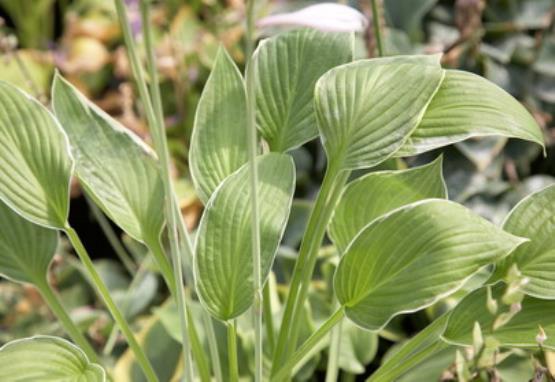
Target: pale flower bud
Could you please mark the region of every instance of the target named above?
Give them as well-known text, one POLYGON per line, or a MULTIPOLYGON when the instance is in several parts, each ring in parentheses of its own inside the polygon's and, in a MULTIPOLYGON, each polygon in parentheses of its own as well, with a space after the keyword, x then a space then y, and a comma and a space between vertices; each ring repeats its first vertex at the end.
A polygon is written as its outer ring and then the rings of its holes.
POLYGON ((261 19, 257 23, 257 27, 284 26, 297 26, 313 28, 323 31, 338 32, 361 32, 367 27, 368 21, 364 15, 355 9, 349 6, 332 3, 324 3, 309 6, 294 12, 271 15, 261 19))

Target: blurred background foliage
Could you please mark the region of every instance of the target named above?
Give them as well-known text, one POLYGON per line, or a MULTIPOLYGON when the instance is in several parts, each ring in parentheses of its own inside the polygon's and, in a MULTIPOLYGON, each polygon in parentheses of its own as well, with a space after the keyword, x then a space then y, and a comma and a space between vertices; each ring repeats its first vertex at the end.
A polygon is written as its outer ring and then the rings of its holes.
MULTIPOLYGON (((524 196, 555 182, 555 29, 555 0, 382 0, 382 9, 386 54, 443 53, 443 66, 476 72, 507 90, 528 108, 544 131, 547 153, 530 143, 499 138, 474 139, 403 161, 388 161, 379 168, 403 168, 426 162, 442 153, 444 157, 444 172, 451 199, 463 203, 494 222, 500 223, 510 208, 524 196)), ((150 138, 136 95, 115 14, 112 0, 0 0, 0 79, 20 85, 47 105, 52 75, 58 70, 103 109, 148 142, 150 138)), ((156 34, 156 51, 163 95, 167 128, 183 215, 193 231, 203 208, 192 188, 188 173, 188 146, 196 105, 220 44, 225 46, 239 65, 243 65, 244 4, 242 0, 167 0, 154 2, 152 21, 156 34)), ((164 380, 170 380, 179 369, 177 319, 175 309, 166 299, 168 294, 158 279, 143 247, 113 227, 98 210, 91 207, 74 183, 71 219, 96 259, 96 265, 127 315, 131 318, 164 380)), ((105 356, 107 364, 115 365, 117 381, 141 381, 142 376, 109 317, 95 296, 63 240, 52 267, 51 279, 75 319, 105 356)), ((340 364, 345 380, 369 373, 402 342, 444 311, 457 299, 457 294, 419 313, 397 317, 377 336, 346 323, 343 328, 340 364)), ((290 221, 275 267, 272 309, 279 321, 279 295, 283 295, 314 195, 320 183, 325 159, 319 141, 313 141, 293 152, 297 168, 297 193, 290 221)), ((0 281, 0 345, 12 339, 33 334, 63 334, 37 292, 31 288, 0 281)), ((305 337, 330 313, 330 284, 337 257, 333 247, 324 246, 305 319, 305 337)), ((408 381, 450 379, 455 352, 449 348, 404 378, 408 381)), ((507 381, 526 381, 537 366, 526 354, 512 353, 497 366, 497 373, 507 381)), ((296 9, 314 2, 275 0, 261 0, 257 2, 259 16, 296 9)), ((243 350, 240 354, 241 366, 245 371, 252 366, 250 321, 240 319, 239 328, 243 350)), ((357 57, 375 56, 375 42, 371 27, 357 38, 357 57)), ((319 378, 314 372, 325 367, 326 353, 322 352, 309 361, 297 376, 298 380, 319 378)), ((135 36, 141 41, 141 27, 137 0, 127 0, 135 36)), ((359 9, 371 19, 371 6, 368 0, 342 1, 359 9)), ((260 30, 260 38, 274 34, 276 30, 260 30)), ((218 341, 225 341, 224 328, 218 328, 218 341)))

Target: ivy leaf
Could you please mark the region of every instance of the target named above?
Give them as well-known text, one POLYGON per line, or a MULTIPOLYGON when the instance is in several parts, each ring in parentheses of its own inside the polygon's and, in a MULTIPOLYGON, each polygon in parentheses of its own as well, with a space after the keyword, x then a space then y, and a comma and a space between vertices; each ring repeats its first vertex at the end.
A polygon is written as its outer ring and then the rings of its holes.
POLYGON ((329 235, 341 254, 343 253, 348 245, 361 229, 375 219, 395 209, 420 200, 430 198, 447 198, 447 190, 442 174, 442 159, 440 157, 429 164, 419 167, 401 171, 387 171, 373 172, 357 179, 347 185, 335 209, 329 228, 329 235))
POLYGON ((505 277, 512 265, 516 264, 523 277, 528 278, 528 282, 522 286, 522 291, 530 296, 547 299, 555 299, 555 186, 549 186, 541 191, 531 194, 514 207, 506 219, 502 229, 515 235, 530 238, 529 242, 523 244, 497 265, 495 276, 500 277, 505 277))
MULTIPOLYGON (((544 347, 553 350, 555 349, 555 309, 555 303, 551 301, 538 299, 533 297, 525 296, 521 304, 521 310, 504 325, 493 331, 493 325, 497 316, 492 315, 487 308, 487 288, 483 287, 473 292, 462 300, 451 313, 446 329, 442 338, 449 343, 466 346, 473 344, 472 332, 475 322, 479 323, 484 337, 492 337, 498 342, 499 346, 507 347, 534 348, 538 347, 537 337, 539 333, 539 327, 543 328, 547 337, 543 342, 544 347)), ((505 290, 505 284, 498 283, 492 287, 492 295, 494 299, 500 300, 505 290)), ((510 307, 503 304, 497 315, 508 311, 510 307)))
POLYGON ((542 132, 534 119, 526 109, 515 99, 501 88, 489 81, 477 75, 467 72, 455 70, 447 70, 445 78, 426 111, 421 122, 402 148, 397 152, 396 156, 407 156, 414 155, 473 137, 488 136, 502 136, 522 139, 534 142, 544 147, 542 132))
POLYGON ((460 205, 445 200, 431 199, 408 205, 378 219, 363 229, 348 247, 338 266, 334 281, 334 288, 338 299, 345 308, 346 315, 357 324, 370 330, 379 330, 395 315, 417 311, 458 290, 470 276, 486 265, 502 259, 524 240, 507 233, 460 205))
POLYGON ((67 341, 57 337, 45 336, 37 336, 10 342, 0 349, 0 379, 4 382, 29 381, 58 382, 58 381, 105 382, 105 371, 98 365, 90 362, 86 356, 79 348, 67 341))
POLYGON ((352 34, 344 33, 327 33, 312 29, 301 29, 277 35, 262 41, 253 56, 255 66, 257 115, 258 128, 272 151, 283 152, 297 147, 318 136, 318 132, 314 112, 313 100, 315 83, 329 69, 352 60, 352 34))
POLYGON ((76 174, 85 190, 111 219, 134 239, 148 244, 158 240, 164 224, 163 205, 164 195, 156 158, 152 150, 137 137, 89 101, 76 89, 58 74, 55 75, 52 94, 53 105, 56 115, 69 137, 72 152, 75 156, 76 174))
POLYGON ((66 137, 55 119, 48 110, 32 97, 9 84, 0 80, 0 199, 27 219, 37 224, 62 230, 67 221, 69 206, 69 183, 73 165, 66 137))
MULTIPOLYGON (((210 313, 220 320, 228 320, 238 316, 249 308, 253 302, 254 288, 252 277, 251 232, 251 204, 249 188, 249 175, 248 166, 246 165, 225 180, 209 200, 198 230, 194 262, 197 290, 201 300, 210 313)), ((261 273, 263 281, 267 278, 289 215, 295 183, 294 163, 288 155, 273 153, 256 158, 259 176, 258 194, 260 217, 261 259, 261 273)))
POLYGON ((439 64, 439 56, 399 56, 358 61, 331 69, 318 80, 315 91, 315 102, 318 125, 326 153, 329 161, 337 161, 343 170, 372 167, 391 157, 403 144, 420 122, 426 108, 443 79, 444 71, 439 64))
POLYGON ((0 200, 0 275, 8 278, 14 281, 24 283, 38 284, 42 283, 45 279, 49 265, 57 248, 58 238, 56 231, 35 224, 25 219, 11 209, 0 200))
POLYGON ((205 204, 219 184, 229 175, 237 170, 248 160, 247 140, 246 95, 245 88, 242 76, 232 59, 224 48, 220 47, 216 57, 215 64, 202 93, 196 112, 193 131, 191 139, 190 164, 191 173, 198 195, 205 204))

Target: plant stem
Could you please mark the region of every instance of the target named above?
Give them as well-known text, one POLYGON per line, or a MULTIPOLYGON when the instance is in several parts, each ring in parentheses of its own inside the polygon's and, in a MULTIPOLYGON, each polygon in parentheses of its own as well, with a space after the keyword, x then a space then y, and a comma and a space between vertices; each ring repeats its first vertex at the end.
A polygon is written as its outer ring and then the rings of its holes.
POLYGON ((349 176, 350 172, 341 170, 340 165, 342 160, 335 160, 328 164, 321 188, 310 216, 294 269, 276 349, 274 355, 272 373, 276 371, 276 367, 283 364, 289 353, 296 348, 300 325, 300 317, 306 298, 312 275, 317 259, 318 251, 324 236, 326 228, 336 203, 349 176))
POLYGON ((174 276, 174 285, 176 303, 180 318, 185 374, 187 380, 193 381, 192 361, 188 333, 188 326, 184 292, 182 286, 182 271, 176 223, 176 216, 174 212, 174 194, 169 171, 169 152, 165 135, 159 93, 157 73, 155 65, 149 14, 149 0, 141 0, 141 13, 143 24, 143 29, 147 55, 147 61, 151 83, 151 89, 153 96, 155 108, 153 106, 153 101, 150 97, 134 42, 132 36, 123 0, 115 0, 116 8, 124 38, 131 67, 150 128, 155 148, 160 162, 161 176, 164 187, 165 197, 165 212, 169 237, 174 276))
POLYGON ((290 357, 286 361, 272 378, 271 381, 276 382, 286 379, 295 367, 303 358, 305 354, 309 352, 314 347, 328 334, 331 329, 343 319, 344 315, 344 309, 341 307, 304 342, 294 354, 290 357))
POLYGON ((133 275, 135 272, 137 267, 133 260, 127 252, 120 241, 113 229, 110 223, 106 217, 94 203, 86 196, 85 198, 90 209, 92 213, 99 225, 105 236, 108 240, 112 248, 122 263, 125 267, 129 274, 133 275))
POLYGON ((35 284, 41 295, 51 310, 60 322, 67 333, 71 338, 84 352, 90 361, 95 363, 99 363, 97 354, 83 334, 72 320, 60 301, 59 297, 54 292, 45 278, 35 284))
POLYGON ((218 345, 215 333, 211 316, 207 312, 203 310, 202 313, 202 317, 204 325, 206 332, 206 336, 212 362, 213 369, 217 382, 222 382, 224 381, 222 373, 220 358, 218 350, 218 345))
POLYGON ((229 380, 232 382, 237 382, 239 379, 238 367, 237 350, 237 338, 236 327, 234 322, 227 322, 227 340, 228 354, 229 376, 229 380))
POLYGON ((268 281, 263 289, 263 316, 266 329, 267 344, 270 349, 270 355, 272 355, 275 347, 275 338, 273 318, 272 312, 270 282, 268 281))
POLYGON ((371 0, 372 10, 372 22, 374 30, 374 36, 379 57, 383 57, 385 54, 384 46, 382 37, 380 17, 379 9, 378 0, 371 0))
POLYGON ((263 329, 262 325, 263 317, 263 298, 261 268, 259 213, 258 194, 257 196, 258 173, 256 162, 258 138, 257 140, 256 119, 255 82, 256 63, 252 59, 255 41, 254 30, 254 6, 255 0, 247 0, 246 54, 247 60, 246 82, 247 104, 248 156, 250 180, 251 212, 251 237, 254 292, 253 317, 255 340, 254 344, 255 354, 255 362, 254 381, 261 382, 263 377, 263 329))
POLYGON ((338 365, 340 350, 341 341, 342 325, 342 319, 337 326, 332 329, 331 338, 329 349, 328 362, 326 370, 326 382, 336 382, 338 375, 338 365))
POLYGON ((89 255, 76 232, 71 226, 67 225, 64 229, 77 254, 85 268, 92 282, 95 286, 115 321, 120 328, 129 345, 145 375, 149 382, 158 382, 158 378, 150 362, 137 341, 124 316, 118 308, 111 296, 108 289, 97 272, 89 255))

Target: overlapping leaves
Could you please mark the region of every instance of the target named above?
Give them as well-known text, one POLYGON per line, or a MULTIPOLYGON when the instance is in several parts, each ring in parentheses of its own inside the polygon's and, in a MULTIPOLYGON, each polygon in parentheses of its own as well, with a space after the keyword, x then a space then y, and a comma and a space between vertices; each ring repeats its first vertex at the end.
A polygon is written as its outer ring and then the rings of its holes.
POLYGON ((461 287, 465 280, 485 265, 498 261, 508 254, 524 240, 507 233, 454 202, 432 199, 408 205, 376 220, 364 229, 348 247, 337 269, 334 281, 334 287, 338 299, 345 308, 346 315, 357 324, 371 330, 378 330, 392 317, 400 313, 415 311, 431 304, 439 298, 448 295, 461 287))

